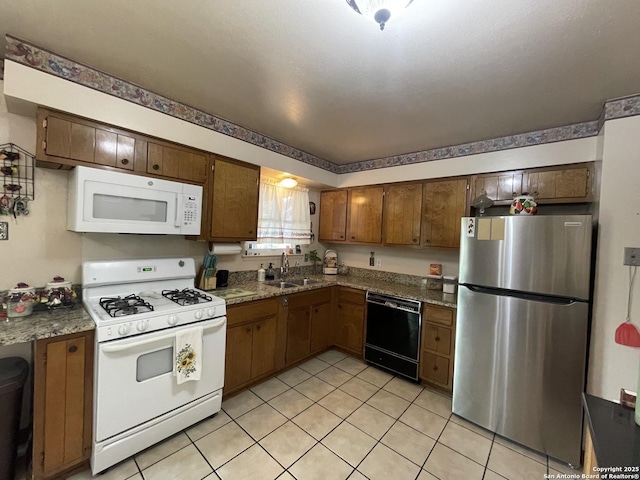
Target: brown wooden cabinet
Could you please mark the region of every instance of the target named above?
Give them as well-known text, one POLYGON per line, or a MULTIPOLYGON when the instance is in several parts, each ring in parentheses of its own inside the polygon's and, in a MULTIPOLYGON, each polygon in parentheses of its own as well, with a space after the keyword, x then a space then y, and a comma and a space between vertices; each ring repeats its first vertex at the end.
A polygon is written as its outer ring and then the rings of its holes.
POLYGON ((423 309, 423 317, 420 364, 420 379, 427 382, 452 392, 453 382, 453 376, 455 341, 455 309, 441 306, 426 304, 423 309))
POLYGON ((154 141, 155 142, 148 142, 147 173, 173 178, 190 182, 202 184, 206 181, 207 175, 207 157, 203 152, 199 152, 172 144, 168 144, 154 141))
POLYGON ((534 196, 537 202, 547 203, 551 201, 557 203, 592 202, 593 189, 594 163, 539 169, 532 169, 525 172, 523 190, 534 196))
POLYGON ((45 109, 39 107, 37 115, 37 135, 36 156, 39 166, 62 166, 69 168, 80 165, 101 166, 107 166, 132 171, 143 172, 146 167, 146 153, 140 148, 146 146, 145 142, 135 134, 85 119, 45 109), (138 141, 141 145, 137 146, 138 141))
POLYGON ((347 238, 350 242, 355 243, 382 244, 382 229, 383 199, 384 191, 382 186, 366 187, 352 188, 348 190, 347 234, 347 238))
POLYGON ((288 297, 287 333, 286 364, 289 365, 298 361, 329 346, 329 336, 331 325, 331 311, 332 291, 329 287, 305 292, 298 293, 288 297))
POLYGON ((220 156, 216 155, 214 160, 212 181, 208 185, 208 195, 209 199, 207 211, 209 222, 208 235, 207 240, 222 241, 232 241, 253 240, 257 239, 257 228, 260 167, 220 156))
POLYGON ((347 190, 338 190, 322 191, 320 201, 320 213, 319 240, 331 242, 342 241, 346 240, 347 199, 348 195, 347 190))
POLYGON ((35 341, 34 361, 33 478, 37 480, 52 477, 78 466, 88 460, 91 451, 92 429, 93 371, 94 332, 90 331, 35 341))
POLYGON ((338 287, 337 298, 337 311, 334 318, 333 333, 333 343, 337 346, 359 357, 363 357, 364 335, 365 309, 365 297, 366 293, 364 291, 345 287, 338 287))
POLYGON ((278 313, 278 299, 274 298, 249 303, 229 306, 227 310, 227 319, 228 325, 226 343, 225 366, 225 384, 224 391, 225 395, 237 390, 254 380, 267 375, 276 369, 276 344, 278 313))
POLYGON ((420 182, 410 184, 392 184, 384 186, 384 210, 383 214, 384 222, 383 229, 384 245, 408 246, 412 245, 419 246, 421 229, 423 196, 423 186, 420 182))
POLYGON ((441 180, 425 182, 423 186, 422 244, 428 247, 459 247, 460 239, 461 218, 467 213, 467 178, 463 179, 441 180))
POLYGON ((496 202, 505 201, 511 202, 513 197, 522 193, 523 171, 513 171, 511 172, 503 172, 478 175, 473 178, 472 200, 485 193, 488 197, 496 202))

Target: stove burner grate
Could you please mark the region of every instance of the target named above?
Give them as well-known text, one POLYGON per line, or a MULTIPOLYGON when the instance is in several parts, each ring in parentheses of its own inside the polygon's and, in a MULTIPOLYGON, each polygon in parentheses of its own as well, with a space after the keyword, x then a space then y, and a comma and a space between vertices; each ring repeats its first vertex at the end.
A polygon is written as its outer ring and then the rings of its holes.
POLYGON ((168 299, 182 306, 191 305, 200 303, 211 302, 213 298, 192 289, 186 288, 182 290, 175 289, 173 290, 163 290, 162 295, 168 299))
POLYGON ((153 306, 138 296, 133 294, 131 294, 124 297, 104 297, 100 298, 99 303, 104 310, 112 317, 118 317, 141 313, 150 312, 154 310, 153 306))

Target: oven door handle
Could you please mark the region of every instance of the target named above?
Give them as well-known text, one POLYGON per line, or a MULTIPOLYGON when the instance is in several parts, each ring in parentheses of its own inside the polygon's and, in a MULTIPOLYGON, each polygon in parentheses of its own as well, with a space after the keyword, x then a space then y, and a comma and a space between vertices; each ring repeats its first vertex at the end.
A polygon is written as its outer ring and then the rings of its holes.
MULTIPOLYGON (((118 345, 106 345, 101 347, 102 352, 107 353, 114 353, 123 351, 131 349, 164 340, 171 339, 175 337, 175 333, 173 333, 147 340, 138 341, 138 342, 124 344, 118 345)), ((226 323, 226 317, 224 317, 218 321, 203 328, 203 331, 222 326, 226 323)))

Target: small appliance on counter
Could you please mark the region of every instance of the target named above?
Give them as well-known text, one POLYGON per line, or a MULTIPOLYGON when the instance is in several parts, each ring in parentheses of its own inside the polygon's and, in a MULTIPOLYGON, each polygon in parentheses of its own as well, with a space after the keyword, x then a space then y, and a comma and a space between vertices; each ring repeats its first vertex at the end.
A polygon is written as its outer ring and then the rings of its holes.
POLYGON ((229 270, 218 270, 216 273, 216 288, 221 288, 228 287, 228 284, 229 270))
POLYGON ((328 275, 337 275, 338 271, 338 256, 336 250, 326 250, 324 255, 323 266, 323 274, 328 275))

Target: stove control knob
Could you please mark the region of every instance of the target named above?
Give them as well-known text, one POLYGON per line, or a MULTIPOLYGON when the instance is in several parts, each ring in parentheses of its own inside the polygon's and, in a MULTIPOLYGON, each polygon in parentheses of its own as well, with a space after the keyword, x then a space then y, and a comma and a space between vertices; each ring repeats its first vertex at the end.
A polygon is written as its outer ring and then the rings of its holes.
POLYGON ((215 308, 208 308, 207 313, 208 317, 211 318, 215 317, 215 308))
POLYGON ((130 330, 130 326, 127 324, 123 324, 119 326, 118 330, 118 334, 122 336, 126 335, 128 334, 130 330))
POLYGON ((198 320, 202 319, 203 315, 203 310, 197 310, 194 315, 197 320, 198 320))
POLYGON ((170 314, 167 320, 167 321, 169 325, 173 326, 177 324, 178 320, 177 316, 172 314, 171 316, 170 314))
POLYGON ((139 321, 136 327, 139 332, 141 332, 145 331, 148 327, 148 322, 143 321, 139 321))

